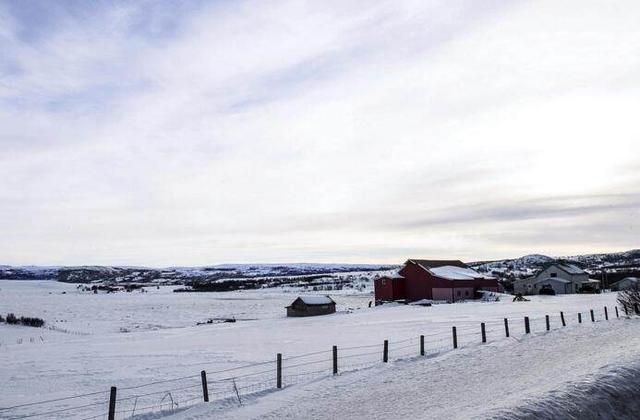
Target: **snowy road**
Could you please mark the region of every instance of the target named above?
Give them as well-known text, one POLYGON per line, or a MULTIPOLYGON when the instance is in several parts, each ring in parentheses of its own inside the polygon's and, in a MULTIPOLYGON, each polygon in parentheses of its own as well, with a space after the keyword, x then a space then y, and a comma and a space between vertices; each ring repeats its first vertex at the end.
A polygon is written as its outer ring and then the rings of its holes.
POLYGON ((430 359, 420 358, 402 361, 320 380, 304 385, 294 386, 245 402, 242 407, 222 407, 202 404, 169 417, 176 420, 198 420, 207 418, 242 419, 343 419, 403 419, 410 418, 431 419, 506 418, 631 419, 640 416, 639 396, 640 368, 640 320, 632 319, 570 326, 560 330, 463 349, 430 359))

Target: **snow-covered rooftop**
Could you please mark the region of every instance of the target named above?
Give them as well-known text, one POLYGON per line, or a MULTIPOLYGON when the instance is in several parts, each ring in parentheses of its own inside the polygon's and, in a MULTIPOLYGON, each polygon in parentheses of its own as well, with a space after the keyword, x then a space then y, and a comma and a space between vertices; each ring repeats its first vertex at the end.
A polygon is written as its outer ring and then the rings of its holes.
POLYGON ((335 303, 329 296, 315 295, 311 295, 309 296, 302 296, 298 297, 306 304, 309 305, 323 305, 335 303))
POLYGON ((471 280, 481 278, 485 278, 485 276, 474 270, 470 268, 466 268, 453 266, 442 266, 429 269, 433 274, 439 277, 452 280, 471 280))
POLYGON ((585 274, 586 272, 579 267, 573 264, 563 263, 558 263, 557 265, 563 270, 570 274, 585 274))

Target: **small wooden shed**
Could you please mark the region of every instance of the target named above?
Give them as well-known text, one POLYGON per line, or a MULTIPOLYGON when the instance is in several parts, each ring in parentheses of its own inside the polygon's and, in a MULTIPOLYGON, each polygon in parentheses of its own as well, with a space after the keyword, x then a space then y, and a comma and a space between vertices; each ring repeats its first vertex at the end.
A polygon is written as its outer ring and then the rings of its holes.
POLYGON ((315 295, 313 296, 300 296, 293 301, 290 305, 286 307, 288 317, 298 317, 324 315, 334 313, 336 310, 336 303, 328 296, 315 295))

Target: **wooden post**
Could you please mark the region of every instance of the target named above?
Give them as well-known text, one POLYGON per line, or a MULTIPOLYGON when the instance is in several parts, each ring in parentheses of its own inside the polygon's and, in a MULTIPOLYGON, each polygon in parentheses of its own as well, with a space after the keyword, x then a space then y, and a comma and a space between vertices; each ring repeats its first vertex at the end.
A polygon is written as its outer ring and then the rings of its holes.
POLYGON ((424 339, 424 335, 420 335, 420 355, 423 356, 425 355, 424 339))
POLYGON ((510 337, 509 330, 508 319, 506 318, 504 318, 504 322, 505 332, 506 337, 510 337))
POLYGON ((615 310, 616 318, 619 318, 619 313, 618 308, 619 307, 615 306, 615 310))
POLYGON ((550 329, 550 320, 549 315, 545 315, 546 326, 546 330, 549 331, 550 329))
POLYGON ((453 346, 454 349, 457 349, 458 345, 457 340, 457 331, 455 326, 452 327, 453 346))
POLYGON ((593 322, 595 322, 594 313, 594 311, 592 310, 590 310, 590 315, 592 323, 593 322))
POLYGON ((207 380, 206 373, 203 369, 201 372, 202 387, 204 402, 209 402, 209 398, 207 380))
POLYGON ((565 318, 564 317, 564 313, 561 311, 560 313, 562 325, 563 327, 566 326, 565 318))
POLYGON ((277 357, 277 387, 278 389, 282 388, 282 354, 278 352, 277 357))
POLYGON ((110 390, 109 408, 108 415, 108 420, 115 420, 115 412, 116 404, 117 388, 113 385, 110 390))
POLYGON ((388 340, 384 340, 383 353, 383 362, 386 363, 388 362, 388 340))
POLYGON ((525 315, 524 319, 525 329, 525 333, 528 334, 530 333, 530 328, 529 317, 526 317, 525 315))
POLYGON ((481 329, 482 343, 486 343, 486 336, 485 323, 481 323, 481 329))
POLYGON ((581 313, 578 313, 578 322, 581 323, 582 323, 582 318, 581 313))
POLYGON ((627 305, 624 305, 625 315, 628 316, 628 310, 627 305))
POLYGON ((636 315, 640 314, 640 312, 638 304, 637 303, 635 304, 634 305, 636 315))
POLYGON ((334 345, 333 348, 333 375, 337 375, 338 373, 338 353, 337 346, 334 345))
POLYGON ((608 317, 608 309, 606 305, 604 308, 605 320, 606 320, 610 319, 608 317))

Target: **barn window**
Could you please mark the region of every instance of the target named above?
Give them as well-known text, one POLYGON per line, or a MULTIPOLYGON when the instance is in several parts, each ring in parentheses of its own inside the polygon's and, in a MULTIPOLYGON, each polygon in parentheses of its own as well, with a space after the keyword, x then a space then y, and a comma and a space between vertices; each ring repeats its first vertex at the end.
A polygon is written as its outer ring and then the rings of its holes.
POLYGON ((386 285, 386 279, 382 279, 381 281, 381 285, 384 285, 382 286, 386 285))
POLYGON ((553 272, 551 274, 550 272, 550 277, 557 277, 557 273, 553 272))
POLYGON ((469 296, 469 291, 467 291, 469 290, 465 291, 465 296, 469 296))

